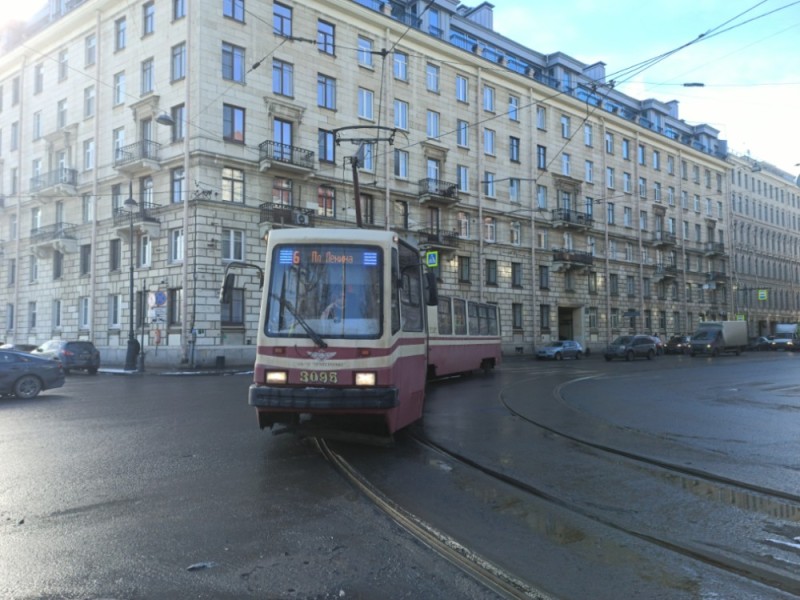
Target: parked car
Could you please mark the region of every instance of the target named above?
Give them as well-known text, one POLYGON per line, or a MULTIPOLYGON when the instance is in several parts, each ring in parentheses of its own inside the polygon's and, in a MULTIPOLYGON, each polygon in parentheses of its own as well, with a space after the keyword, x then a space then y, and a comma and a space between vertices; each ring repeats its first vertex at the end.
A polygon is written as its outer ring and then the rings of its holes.
POLYGON ((755 351, 768 351, 776 349, 776 345, 774 339, 770 336, 759 336, 759 337, 751 339, 748 344, 747 349, 755 351))
POLYGON ((683 354, 688 352, 690 348, 690 336, 680 335, 675 335, 670 338, 665 346, 665 354, 683 354))
POLYGON ((652 360, 656 355, 656 346, 652 336, 644 335, 627 335, 618 337, 609 344, 605 350, 604 357, 606 361, 610 361, 615 358, 621 358, 630 361, 638 357, 643 357, 652 360))
POLYGON ((16 350, 22 352, 30 352, 38 346, 34 344, 18 344, 6 343, 1 345, 0 346, 0 350, 16 350))
POLYGON ((65 374, 69 374, 70 370, 77 369, 85 370, 90 374, 96 374, 100 365, 100 354, 92 342, 87 341, 50 340, 32 351, 33 355, 60 360, 65 374))
POLYGON ((22 399, 28 399, 36 397, 43 390, 57 388, 63 386, 65 379, 64 371, 60 362, 13 350, 0 350, 0 395, 12 395, 22 399))
POLYGON ((550 359, 561 360, 564 358, 570 358, 581 359, 584 354, 584 350, 580 343, 571 340, 553 341, 545 346, 538 349, 536 355, 537 360, 550 359))

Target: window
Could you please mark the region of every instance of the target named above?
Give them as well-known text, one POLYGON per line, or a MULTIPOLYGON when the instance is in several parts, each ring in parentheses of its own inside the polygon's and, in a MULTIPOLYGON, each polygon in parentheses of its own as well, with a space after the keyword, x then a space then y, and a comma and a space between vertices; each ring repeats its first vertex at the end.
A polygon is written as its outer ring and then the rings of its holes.
POLYGON ((606 184, 608 189, 614 189, 615 185, 615 173, 613 167, 606 167, 606 184))
POLYGON ((426 66, 426 87, 428 91, 439 93, 440 89, 440 69, 438 66, 428 63, 426 66))
POLYGON ((244 177, 244 171, 236 168, 224 167, 222 170, 222 176, 221 199, 226 202, 244 203, 245 184, 244 177))
POLYGON ((80 245, 80 256, 79 260, 80 266, 80 275, 89 275, 91 268, 91 244, 80 245))
POLYGON ((84 41, 85 66, 89 67, 96 64, 97 51, 97 47, 96 36, 92 34, 86 37, 84 41))
POLYGON ((66 127, 68 119, 68 107, 66 98, 58 101, 57 106, 57 129, 62 129, 66 127))
POLYGON ((357 43, 357 60, 359 65, 370 68, 373 68, 373 40, 359 36, 357 43))
POLYGON ((272 78, 272 90, 275 94, 292 97, 293 95, 293 65, 278 59, 273 59, 272 78))
POLYGON ((484 153, 488 155, 495 155, 495 131, 484 127, 484 153))
POLYGON ((172 12, 173 20, 178 20, 186 16, 186 0, 172 0, 172 12))
POLYGON ((547 209, 547 190, 546 186, 541 185, 537 184, 537 208, 543 210, 547 209))
POLYGON ((542 106, 537 106, 536 113, 536 119, 537 129, 544 130, 546 129, 546 108, 542 106))
POLYGON ((185 175, 183 167, 172 168, 170 172, 170 202, 174 204, 182 203, 184 199, 184 191, 185 175))
POLYGON ((522 288, 522 275, 523 271, 522 267, 522 263, 512 262, 511 265, 511 279, 512 287, 517 288, 522 288))
POLYGON ((402 52, 398 52, 394 52, 393 69, 393 74, 395 79, 403 81, 408 81, 408 55, 402 52))
POLYGON ((320 162, 335 162, 335 137, 334 132, 320 129, 318 132, 318 154, 320 162))
POLYGON ((143 5, 142 12, 142 19, 143 35, 146 36, 154 33, 155 27, 155 11, 154 0, 150 0, 143 5))
POLYGON ((222 42, 222 75, 223 79, 240 83, 244 83, 245 75, 245 49, 225 42, 222 42))
POLYGON ((519 121, 519 107, 520 101, 518 97, 514 96, 509 96, 508 114, 510 121, 519 121))
POLYGON ((460 75, 456 75, 456 97, 457 101, 464 102, 468 102, 468 81, 466 77, 460 75))
POLYGON ((186 72, 186 48, 184 43, 182 43, 172 47, 171 52, 171 81, 177 81, 185 78, 186 72))
POLYGON ((469 167, 462 165, 457 165, 457 183, 459 191, 463 191, 465 192, 469 190, 469 167))
POLYGON ((495 174, 491 172, 485 172, 483 184, 484 184, 484 193, 487 197, 494 198, 496 193, 495 186, 495 174))
POLYGON ((539 265, 539 289, 549 289, 549 266, 545 265, 539 265))
POLYGON ((408 173, 409 165, 409 154, 407 151, 399 150, 394 150, 394 176, 401 178, 408 178, 409 172, 408 173))
POLYGON ((511 135, 509 139, 510 160, 513 162, 520 162, 520 139, 511 135))
POLYGON ((593 128, 591 124, 586 123, 584 126, 584 144, 589 147, 593 146, 593 128))
POLYGON ((643 165, 645 165, 645 149, 644 145, 640 144, 637 147, 637 160, 638 164, 643 165))
POLYGON ((109 271, 118 271, 121 269, 122 249, 121 240, 119 238, 110 240, 109 245, 109 271))
POLYGON ((571 164, 571 156, 566 153, 562 153, 562 174, 566 176, 570 176, 571 164))
POLYGON ((519 222, 514 221, 510 225, 509 229, 510 241, 511 245, 519 246, 521 242, 521 226, 519 222))
POLYGON ((610 154, 614 154, 614 137, 612 133, 606 132, 605 137, 605 149, 606 153, 610 154))
POLYGON ((395 99, 394 104, 394 126, 399 129, 408 130, 408 103, 404 101, 395 99))
POLYGON ((540 328, 542 332, 550 332, 550 305, 543 304, 539 306, 539 314, 540 328))
POLYGON ((174 263, 177 262, 182 262, 184 259, 184 233, 182 228, 174 229, 169 232, 169 261, 174 263))
POLYGON ((115 21, 115 51, 120 51, 126 47, 126 20, 124 17, 115 21))
POLYGON ((95 86, 90 86, 84 89, 84 117, 86 118, 93 117, 95 113, 95 86))
POLYGON ((645 178, 639 176, 638 183, 638 191, 640 198, 647 198, 647 182, 645 178))
POLYGON ((484 241, 489 242, 496 242, 496 217, 484 217, 483 222, 484 237, 484 241))
POLYGON ((167 324, 171 326, 180 325, 182 321, 183 288, 174 288, 172 289, 168 289, 168 299, 167 324))
POLYGON ((470 219, 469 214, 463 211, 459 211, 456 218, 459 237, 463 239, 470 239, 470 219))
POLYGON ((223 16, 242 22, 244 22, 244 15, 245 11, 244 6, 244 0, 223 0, 223 16))
POLYGON ((593 161, 587 160, 585 162, 585 181, 589 183, 593 183, 593 161))
POLYGON ((438 138, 440 134, 440 115, 437 111, 427 110, 427 127, 426 131, 429 138, 438 138))
POLYGON ((462 120, 458 120, 457 123, 456 133, 457 139, 457 145, 465 148, 469 147, 469 125, 467 121, 462 120))
POLYGON ((495 92, 494 88, 485 85, 483 91, 483 106, 484 110, 490 112, 494 112, 495 108, 495 92))
POLYGON ((562 138, 568 139, 571 135, 571 121, 569 116, 562 115, 560 120, 561 126, 561 132, 562 138))
POLYGON ((276 177, 273 179, 272 192, 272 199, 273 203, 283 206, 293 206, 293 184, 292 180, 280 177, 276 177))
POLYGON ((319 51, 330 55, 334 55, 335 45, 334 47, 335 35, 335 27, 331 24, 321 20, 318 21, 317 34, 317 46, 319 51))
POLYGON ((516 203, 520 202, 521 196, 520 188, 521 184, 520 179, 516 178, 509 178, 509 201, 516 203))
POLYGON ((83 154, 84 158, 83 167, 84 170, 90 170, 94 168, 95 160, 95 145, 93 139, 83 141, 83 154))
POLYGON ((292 37, 292 9, 289 7, 279 3, 275 2, 273 6, 273 34, 285 37, 292 37))
POLYGON ((323 74, 318 74, 317 85, 317 94, 318 106, 332 110, 336 108, 336 80, 333 78, 323 74))
POLYGON ((171 116, 174 122, 172 129, 172 134, 171 138, 173 142, 179 141, 184 139, 185 131, 185 106, 181 104, 171 108, 171 116))
POLYGON ((486 284, 496 286, 497 284, 497 261, 493 259, 486 259, 485 264, 485 270, 486 284))
POLYGON ((335 200, 335 192, 334 188, 327 186, 318 186, 318 214, 325 217, 334 217, 336 209, 335 200))
POLYGON ((108 327, 111 329, 120 329, 121 314, 122 296, 118 294, 109 295, 108 310, 108 327))
POLYGON ((141 87, 140 91, 142 95, 153 92, 154 82, 154 60, 150 58, 141 63, 141 87))
POLYGON ((632 227, 632 208, 627 206, 623 208, 623 225, 626 227, 632 227))
POLYGON ((618 274, 613 273, 609 275, 609 293, 613 296, 619 296, 619 278, 618 274))
POLYGON ((373 118, 373 100, 374 96, 372 91, 364 88, 358 88, 358 115, 360 118, 372 120, 373 118))
POLYGON ((519 303, 512 303, 512 329, 519 330, 523 329, 523 305, 519 303))
POLYGON ((628 160, 630 160, 630 141, 627 139, 623 138, 622 141, 622 155, 623 159, 628 160))
POLYGON ((94 197, 90 194, 84 194, 82 197, 82 215, 81 213, 82 224, 88 224, 94 221, 94 197))
MULTIPOLYGON (((33 128, 33 141, 39 140, 42 136, 42 115, 41 111, 38 111, 33 114, 32 130, 33 128)), ((37 172, 33 174, 37 177, 40 173, 37 172)), ((38 160, 41 162, 41 159, 38 160)))
POLYGON ((615 224, 615 216, 614 203, 608 202, 607 205, 607 224, 611 225, 615 224))
POLYGON ((374 162, 375 152, 375 143, 364 143, 362 147, 363 156, 361 164, 361 168, 366 171, 374 171, 375 166, 374 162))
POLYGON ((470 282, 470 257, 466 256, 457 256, 458 268, 458 278, 459 282, 466 283, 470 282))
POLYGON ((62 303, 60 299, 55 299, 52 303, 52 325, 53 329, 60 329, 62 324, 62 303))
POLYGON ((230 229, 222 229, 222 260, 233 260, 240 261, 244 259, 245 251, 244 232, 240 230, 230 229))
POLYGON ((244 129, 245 125, 245 109, 231 105, 223 104, 223 138, 227 141, 245 143, 244 129))
POLYGON ((42 92, 44 87, 44 65, 40 63, 34 67, 34 94, 38 94, 42 92))
POLYGON ((537 168, 543 170, 547 169, 547 158, 546 151, 547 151, 546 147, 541 145, 537 145, 537 168))
POLYGON ((236 288, 230 291, 232 292, 229 302, 223 302, 220 306, 220 320, 222 326, 239 326, 244 324, 244 289, 240 288, 236 288))

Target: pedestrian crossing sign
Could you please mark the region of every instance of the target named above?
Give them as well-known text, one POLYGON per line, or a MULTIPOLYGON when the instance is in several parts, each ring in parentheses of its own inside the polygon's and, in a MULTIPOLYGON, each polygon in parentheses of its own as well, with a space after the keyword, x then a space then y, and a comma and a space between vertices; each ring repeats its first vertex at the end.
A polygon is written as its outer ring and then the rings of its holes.
POLYGON ((757 296, 758 300, 761 301, 766 301, 768 298, 768 290, 766 289, 758 289, 757 296))
POLYGON ((434 268, 438 267, 438 251, 426 251, 426 265, 430 268, 434 268))

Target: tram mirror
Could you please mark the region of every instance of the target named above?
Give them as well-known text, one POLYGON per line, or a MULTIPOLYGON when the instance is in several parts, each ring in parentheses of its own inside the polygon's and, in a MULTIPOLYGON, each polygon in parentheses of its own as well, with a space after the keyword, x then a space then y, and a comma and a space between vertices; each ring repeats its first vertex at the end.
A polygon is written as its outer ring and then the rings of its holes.
POLYGON ((220 303, 223 304, 230 303, 232 299, 232 293, 235 286, 235 274, 231 273, 227 273, 224 278, 223 284, 220 290, 219 299, 220 303))

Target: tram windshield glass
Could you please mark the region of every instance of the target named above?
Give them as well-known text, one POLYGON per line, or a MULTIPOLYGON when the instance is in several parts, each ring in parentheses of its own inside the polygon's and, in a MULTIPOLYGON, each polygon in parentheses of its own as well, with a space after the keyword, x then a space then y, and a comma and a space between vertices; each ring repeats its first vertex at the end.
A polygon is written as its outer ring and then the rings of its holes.
POLYGON ((310 338, 378 338, 382 332, 383 295, 382 291, 383 253, 381 247, 335 244, 295 244, 275 246, 269 275, 265 325, 265 334, 270 337, 310 338))

